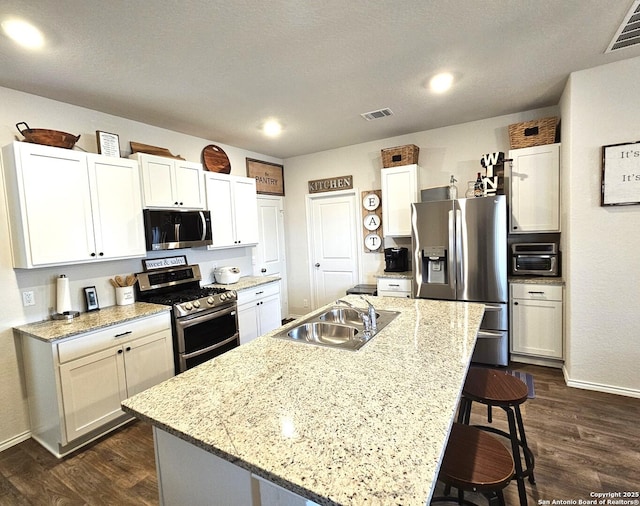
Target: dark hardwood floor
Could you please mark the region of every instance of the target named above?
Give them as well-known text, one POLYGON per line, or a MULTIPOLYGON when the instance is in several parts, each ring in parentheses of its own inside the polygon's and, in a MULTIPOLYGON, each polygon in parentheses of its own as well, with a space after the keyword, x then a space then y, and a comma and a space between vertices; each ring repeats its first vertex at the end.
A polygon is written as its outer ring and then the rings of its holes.
MULTIPOLYGON (((640 491, 640 399, 631 398, 565 387, 560 370, 515 364, 511 368, 531 373, 534 377, 536 398, 523 403, 522 410, 528 440, 536 458, 535 476, 537 485, 526 484, 530 506, 553 500, 589 500, 591 492, 640 491)), ((58 460, 31 439, 0 453, 0 505, 157 505, 158 497, 151 429, 147 424, 136 422, 64 459, 58 460)), ((507 505, 518 505, 517 485, 513 481, 505 491, 507 505)), ((475 403, 471 423, 486 423, 486 409, 475 403)), ((504 412, 494 409, 494 426, 506 428, 504 412)), ((478 504, 487 504, 481 497, 478 504)))

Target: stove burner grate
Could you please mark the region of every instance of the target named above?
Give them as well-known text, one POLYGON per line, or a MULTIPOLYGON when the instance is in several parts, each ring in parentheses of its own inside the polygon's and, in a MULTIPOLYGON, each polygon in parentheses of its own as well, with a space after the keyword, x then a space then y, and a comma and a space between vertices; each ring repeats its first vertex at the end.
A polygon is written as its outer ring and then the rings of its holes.
POLYGON ((151 296, 145 299, 149 302, 158 304, 169 305, 179 304, 192 301, 212 295, 223 293, 227 291, 226 289, 213 287, 207 288, 196 288, 161 294, 151 296))

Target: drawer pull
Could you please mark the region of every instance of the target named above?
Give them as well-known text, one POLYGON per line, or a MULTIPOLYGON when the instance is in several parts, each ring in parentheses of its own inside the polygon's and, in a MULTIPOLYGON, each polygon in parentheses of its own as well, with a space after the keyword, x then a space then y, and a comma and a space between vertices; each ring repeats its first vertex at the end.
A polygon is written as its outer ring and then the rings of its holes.
POLYGON ((255 295, 259 295, 264 293, 264 291, 258 291, 260 292, 256 292, 255 295))
POLYGON ((545 292, 543 291, 529 291, 528 293, 533 295, 535 294, 544 295, 545 292))
POLYGON ((389 286, 394 287, 398 287, 401 285, 397 284, 394 284, 390 283, 389 286))
POLYGON ((131 334, 132 333, 131 329, 130 331, 122 332, 124 333, 117 334, 113 337, 118 338, 131 334))

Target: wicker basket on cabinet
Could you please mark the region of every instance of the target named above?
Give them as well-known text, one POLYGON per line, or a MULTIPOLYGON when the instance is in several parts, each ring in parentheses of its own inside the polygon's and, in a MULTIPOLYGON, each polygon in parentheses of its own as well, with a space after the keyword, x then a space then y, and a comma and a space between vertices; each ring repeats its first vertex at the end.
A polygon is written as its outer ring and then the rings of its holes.
POLYGON ((383 149, 381 150, 383 166, 385 168, 414 164, 418 164, 419 147, 415 145, 412 144, 406 145, 383 149))
POLYGON ((516 149, 549 144, 553 144, 556 140, 556 130, 558 123, 558 117, 549 117, 531 121, 518 123, 509 125, 508 129, 511 149, 516 149))

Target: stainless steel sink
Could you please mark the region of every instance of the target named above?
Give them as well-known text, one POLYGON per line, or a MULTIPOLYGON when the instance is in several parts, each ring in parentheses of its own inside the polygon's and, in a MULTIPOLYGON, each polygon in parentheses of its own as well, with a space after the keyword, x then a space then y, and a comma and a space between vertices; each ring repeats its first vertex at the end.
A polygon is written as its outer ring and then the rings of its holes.
POLYGON ((340 306, 335 306, 320 314, 309 317, 302 321, 296 326, 273 336, 277 338, 317 345, 354 351, 359 349, 376 335, 400 313, 394 311, 376 310, 377 330, 373 332, 365 332, 363 323, 360 314, 356 310, 340 306))
MULTIPOLYGON (((354 309, 341 307, 335 307, 324 313, 318 318, 324 321, 342 324, 358 325, 362 325, 362 321, 361 314, 354 309)), ((376 312, 376 318, 380 318, 380 314, 376 312)))
POLYGON ((322 322, 310 322, 299 325, 291 330, 286 334, 293 340, 305 341, 310 343, 327 346, 356 349, 363 344, 358 336, 360 333, 355 327, 322 322))

